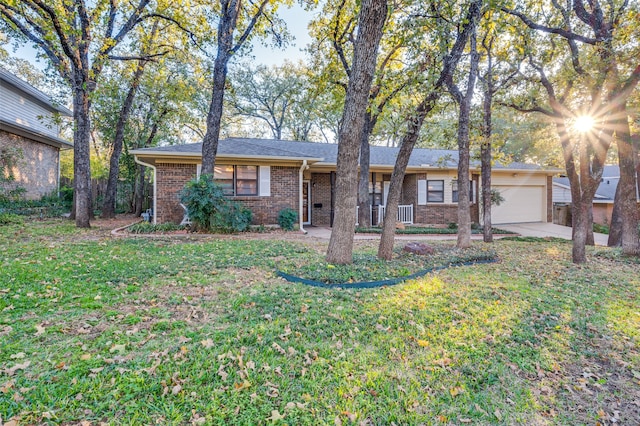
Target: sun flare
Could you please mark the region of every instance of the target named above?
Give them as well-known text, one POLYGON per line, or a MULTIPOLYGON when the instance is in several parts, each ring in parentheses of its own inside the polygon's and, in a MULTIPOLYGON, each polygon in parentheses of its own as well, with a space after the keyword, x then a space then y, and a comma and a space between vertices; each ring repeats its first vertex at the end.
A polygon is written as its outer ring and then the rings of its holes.
POLYGON ((574 125, 575 130, 579 132, 584 133, 591 131, 594 127, 595 121, 593 117, 587 115, 583 115, 576 118, 574 125))

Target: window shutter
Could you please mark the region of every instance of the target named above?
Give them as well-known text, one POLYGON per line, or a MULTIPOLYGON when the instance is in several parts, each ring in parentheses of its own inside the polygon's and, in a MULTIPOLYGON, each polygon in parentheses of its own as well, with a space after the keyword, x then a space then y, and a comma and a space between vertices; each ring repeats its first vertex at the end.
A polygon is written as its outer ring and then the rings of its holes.
POLYGON ((425 180, 418 180, 418 199, 417 204, 420 205, 426 205, 427 203, 427 181, 425 180))
POLYGON ((196 177, 198 181, 200 178, 202 166, 202 164, 197 164, 196 167, 196 177))
POLYGON ((259 174, 259 196, 271 196, 270 185, 270 166, 259 166, 258 170, 259 174))

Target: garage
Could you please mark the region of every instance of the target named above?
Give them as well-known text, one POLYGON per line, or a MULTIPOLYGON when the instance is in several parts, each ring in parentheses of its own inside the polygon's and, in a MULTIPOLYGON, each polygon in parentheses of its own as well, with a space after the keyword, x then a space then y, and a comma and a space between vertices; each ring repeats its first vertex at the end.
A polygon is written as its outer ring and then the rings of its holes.
POLYGON ((492 188, 499 191, 504 200, 499 206, 492 206, 492 224, 518 223, 535 222, 546 222, 546 207, 545 186, 499 185, 494 185, 492 188))

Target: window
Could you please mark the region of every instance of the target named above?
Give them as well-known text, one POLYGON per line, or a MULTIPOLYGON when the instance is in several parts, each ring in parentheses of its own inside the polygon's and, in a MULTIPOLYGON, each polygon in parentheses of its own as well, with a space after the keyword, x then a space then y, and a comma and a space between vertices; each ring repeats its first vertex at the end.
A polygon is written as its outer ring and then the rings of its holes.
MULTIPOLYGON (((452 202, 457 203, 459 199, 458 192, 458 181, 453 179, 451 183, 452 187, 452 202)), ((469 193, 470 201, 472 204, 475 200, 474 182, 470 180, 470 191, 469 193)))
POLYGON ((451 183, 452 187, 452 202, 456 203, 457 201, 458 203, 458 182, 457 180, 453 180, 451 183))
POLYGON ((214 178, 222 187, 224 194, 230 196, 254 196, 258 195, 258 166, 216 166, 214 170, 214 178))
POLYGON ((444 203, 444 180, 427 180, 427 202, 435 202, 444 203))

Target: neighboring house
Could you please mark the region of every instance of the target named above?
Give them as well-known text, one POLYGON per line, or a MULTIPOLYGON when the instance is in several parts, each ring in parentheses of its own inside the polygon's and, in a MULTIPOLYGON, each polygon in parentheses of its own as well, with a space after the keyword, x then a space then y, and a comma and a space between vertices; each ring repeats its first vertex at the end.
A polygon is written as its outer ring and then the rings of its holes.
MULTIPOLYGON (((620 171, 618 165, 608 165, 604 167, 600 184, 593 199, 593 223, 604 224, 611 224, 611 219, 616 190, 620 179, 620 171)), ((568 177, 558 177, 553 179, 553 195, 554 213, 553 221, 558 224, 571 226, 571 215, 570 208, 572 201, 570 187, 568 177)), ((640 197, 638 207, 640 213, 640 197)))
MULTIPOLYGON (((25 196, 29 199, 37 199, 49 194, 57 193, 59 189, 60 150, 73 147, 71 143, 59 137, 60 127, 55 119, 56 116, 72 116, 72 112, 68 109, 52 103, 49 97, 14 75, 0 68, 0 153, 11 153, 17 160, 10 173, 13 177, 13 181, 0 183, 5 191, 23 187, 26 191, 25 196)), ((9 170, 3 170, 7 176, 9 170)))
MULTIPOLYGON (((303 225, 332 226, 334 211, 334 187, 338 145, 306 142, 239 138, 220 140, 216 160, 215 177, 223 186, 229 196, 241 202, 254 212, 254 224, 276 224, 279 210, 290 208, 298 210, 303 225)), ((415 149, 411 156, 403 186, 398 220, 406 223, 445 224, 457 221, 457 151, 426 149, 415 149)), ((551 179, 559 170, 544 170, 537 166, 519 163, 506 166, 495 165, 492 176, 492 183, 506 201, 492 209, 493 223, 550 222, 552 218, 551 179)), ((183 211, 179 204, 179 193, 189 179, 199 176, 202 143, 131 150, 137 162, 154 169, 154 219, 158 222, 181 222, 183 211)), ((398 148, 371 146, 370 194, 373 206, 371 214, 374 223, 379 223, 382 218, 398 148)), ((480 215, 477 195, 480 187, 479 164, 472 164, 470 176, 473 193, 471 209, 472 221, 479 222, 480 215)))

